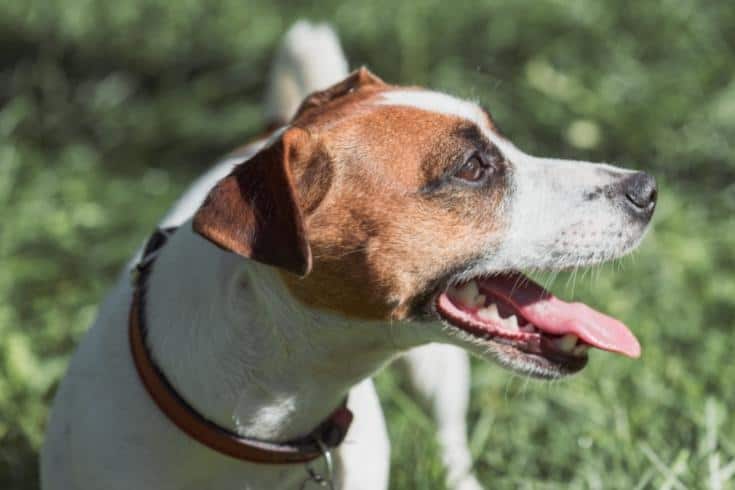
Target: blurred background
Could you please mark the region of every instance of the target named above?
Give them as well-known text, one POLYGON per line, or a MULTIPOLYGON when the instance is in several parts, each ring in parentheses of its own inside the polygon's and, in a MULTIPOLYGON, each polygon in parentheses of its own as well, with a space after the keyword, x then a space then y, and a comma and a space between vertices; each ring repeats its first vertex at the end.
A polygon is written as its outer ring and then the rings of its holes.
MULTIPOLYGON (((684 0, 526 0, 469 2, 426 1, 401 4, 391 0, 322 0, 312 7, 285 1, 202 0, 0 0, 0 489, 37 489, 37 456, 49 404, 73 348, 94 317, 98 303, 117 272, 183 188, 220 155, 263 130, 261 103, 267 69, 279 37, 299 16, 334 23, 353 67, 365 64, 388 82, 425 85, 483 102, 509 137, 530 153, 611 162, 648 171, 659 179, 660 199, 653 229, 636 255, 615 265, 556 278, 553 289, 563 297, 576 297, 624 320, 639 336, 645 353, 637 362, 595 351, 588 369, 570 380, 550 384, 526 381, 485 363, 475 362, 469 433, 478 476, 490 488, 566 489, 735 488, 735 376, 733 319, 735 312, 735 166, 732 143, 735 133, 735 8, 728 2, 684 0)), ((392 489, 444 488, 430 417, 407 393, 400 373, 389 370, 378 376, 393 445, 392 489)))

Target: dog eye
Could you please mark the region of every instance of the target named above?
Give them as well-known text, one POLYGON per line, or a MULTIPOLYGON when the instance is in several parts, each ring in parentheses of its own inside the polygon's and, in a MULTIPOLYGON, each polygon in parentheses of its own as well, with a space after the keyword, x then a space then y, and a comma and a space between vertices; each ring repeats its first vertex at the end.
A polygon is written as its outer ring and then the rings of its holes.
POLYGON ((475 154, 470 157, 456 173, 454 177, 470 182, 477 182, 486 177, 490 170, 490 167, 481 159, 479 155, 475 154))

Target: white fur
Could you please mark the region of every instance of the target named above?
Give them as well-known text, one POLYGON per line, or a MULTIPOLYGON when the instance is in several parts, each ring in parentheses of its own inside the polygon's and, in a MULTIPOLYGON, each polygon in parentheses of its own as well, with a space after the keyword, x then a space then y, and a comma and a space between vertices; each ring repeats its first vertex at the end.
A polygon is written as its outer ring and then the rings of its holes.
POLYGON ((510 207, 510 224, 502 245, 489 259, 497 269, 512 269, 535 268, 547 270, 595 264, 620 256, 632 250, 642 237, 640 225, 635 227, 623 205, 607 199, 585 200, 585 194, 612 184, 633 172, 603 164, 533 157, 522 152, 505 140, 496 137, 497 145, 513 165, 515 186, 510 207))
POLYGON ((468 120, 474 123, 481 128, 487 128, 487 124, 486 117, 480 107, 473 103, 443 93, 426 90, 399 89, 384 92, 377 101, 378 104, 385 105, 408 106, 427 111, 454 116, 468 120))
POLYGON ((338 454, 341 471, 341 481, 337 481, 337 488, 359 490, 387 489, 390 465, 390 444, 380 402, 371 380, 369 379, 362 382, 350 391, 349 407, 357 416, 338 454))
POLYGON ((271 74, 265 103, 267 120, 284 124, 292 117, 304 97, 311 92, 323 89, 347 76, 348 65, 338 39, 333 30, 327 24, 313 24, 300 20, 289 30, 275 59, 271 74))

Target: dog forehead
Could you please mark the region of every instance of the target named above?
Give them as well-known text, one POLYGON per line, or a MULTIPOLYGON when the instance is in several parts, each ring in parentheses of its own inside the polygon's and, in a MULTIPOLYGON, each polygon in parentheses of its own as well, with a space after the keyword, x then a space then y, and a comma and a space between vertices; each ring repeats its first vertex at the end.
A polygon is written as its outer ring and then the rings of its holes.
POLYGON ((490 129, 491 123, 487 114, 475 103, 457 98, 440 92, 418 89, 399 89, 382 92, 377 98, 376 104, 390 106, 404 106, 456 117, 470 121, 484 130, 490 129))
POLYGON ((362 165, 352 165, 357 161, 366 162, 372 176, 381 176, 387 171, 399 186, 421 184, 430 176, 434 176, 465 149, 467 142, 474 139, 480 142, 494 144, 500 138, 488 113, 475 103, 446 94, 418 87, 402 87, 381 85, 364 87, 334 100, 328 104, 310 109, 299 116, 292 124, 304 128, 311 134, 317 137, 335 161, 346 163, 337 165, 351 175, 364 170, 362 165))
POLYGON ((475 138, 482 138, 479 131, 472 132, 467 130, 477 126, 453 114, 442 114, 421 110, 411 106, 399 106, 379 105, 372 103, 358 113, 336 125, 323 135, 323 141, 336 162, 339 169, 347 175, 357 175, 366 182, 374 181, 392 188, 401 189, 421 187, 465 153, 475 138))

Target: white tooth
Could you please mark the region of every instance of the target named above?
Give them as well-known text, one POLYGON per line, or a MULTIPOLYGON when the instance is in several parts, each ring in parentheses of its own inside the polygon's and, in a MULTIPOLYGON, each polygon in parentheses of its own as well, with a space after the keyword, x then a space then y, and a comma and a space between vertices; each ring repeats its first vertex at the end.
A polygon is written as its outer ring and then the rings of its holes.
POLYGON ((504 319, 504 328, 510 331, 517 332, 519 329, 516 315, 512 315, 508 318, 504 319))
POLYGON ((477 285, 474 281, 471 281, 459 287, 454 286, 448 289, 448 293, 451 297, 458 301, 465 306, 473 307, 484 303, 485 298, 479 292, 477 285))
POLYGON ((536 332, 536 328, 532 323, 531 325, 530 323, 520 327, 521 332, 532 333, 536 332))
POLYGON ((590 346, 586 344, 580 344, 575 347, 573 351, 573 354, 580 357, 585 355, 589 349, 590 346))
POLYGON ((557 348, 564 352, 572 352, 576 344, 578 339, 575 335, 571 334, 567 334, 562 337, 554 341, 557 348))
POLYGON ((500 319, 497 306, 495 302, 487 307, 479 309, 477 313, 480 318, 488 320, 496 320, 500 319))

